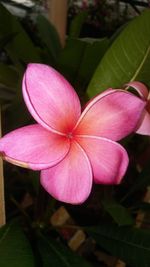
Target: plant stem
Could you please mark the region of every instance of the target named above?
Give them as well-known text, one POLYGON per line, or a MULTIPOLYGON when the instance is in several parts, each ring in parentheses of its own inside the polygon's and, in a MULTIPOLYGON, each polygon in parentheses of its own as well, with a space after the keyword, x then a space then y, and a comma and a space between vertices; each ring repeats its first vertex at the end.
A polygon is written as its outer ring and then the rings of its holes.
POLYGON ((54 26, 55 26, 57 31, 59 35, 62 46, 64 46, 65 45, 66 33, 67 14, 67 9, 68 1, 66 0, 60 0, 62 1, 56 0, 49 0, 47 1, 49 4, 49 16, 50 20, 54 26))

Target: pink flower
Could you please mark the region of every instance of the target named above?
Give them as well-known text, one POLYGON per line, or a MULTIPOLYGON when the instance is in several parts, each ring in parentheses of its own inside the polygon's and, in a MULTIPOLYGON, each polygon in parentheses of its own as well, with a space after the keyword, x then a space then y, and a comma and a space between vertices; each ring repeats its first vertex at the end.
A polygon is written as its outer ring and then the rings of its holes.
POLYGON ((41 64, 30 64, 25 73, 23 80, 23 94, 27 107, 37 123, 32 125, 20 128, 4 136, 0 142, 0 150, 4 159, 14 164, 36 170, 41 170, 41 183, 48 193, 57 199, 68 203, 77 204, 84 202, 88 197, 91 191, 93 181, 102 184, 118 184, 124 175, 128 165, 128 157, 124 148, 119 144, 115 142, 128 135, 135 129, 145 105, 144 101, 130 93, 123 90, 116 90, 110 89, 103 93, 97 96, 88 103, 82 113, 78 96, 70 84, 66 81, 62 75, 52 68, 41 64))
POLYGON ((150 93, 149 93, 147 88, 143 83, 136 81, 134 81, 127 84, 127 86, 129 86, 135 89, 138 93, 142 100, 146 101, 146 106, 142 116, 139 122, 138 129, 137 127, 136 133, 144 135, 150 135, 150 93))

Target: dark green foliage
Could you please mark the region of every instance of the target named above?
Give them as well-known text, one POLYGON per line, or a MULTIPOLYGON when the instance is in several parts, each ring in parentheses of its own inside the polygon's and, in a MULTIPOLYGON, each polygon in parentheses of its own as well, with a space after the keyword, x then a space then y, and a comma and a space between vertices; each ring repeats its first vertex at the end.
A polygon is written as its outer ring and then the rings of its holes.
POLYGON ((129 264, 134 267, 149 267, 150 261, 150 231, 148 230, 137 229, 128 227, 119 227, 115 225, 108 224, 105 225, 101 225, 87 229, 87 230, 93 237, 98 243, 99 245, 111 254, 123 260, 128 264, 129 264))
POLYGON ((35 266, 34 261, 34 259, 30 243, 29 242, 18 223, 12 222, 13 223, 8 224, 0 229, 0 266, 3 267, 21 267, 19 266, 26 267, 33 267, 35 266))

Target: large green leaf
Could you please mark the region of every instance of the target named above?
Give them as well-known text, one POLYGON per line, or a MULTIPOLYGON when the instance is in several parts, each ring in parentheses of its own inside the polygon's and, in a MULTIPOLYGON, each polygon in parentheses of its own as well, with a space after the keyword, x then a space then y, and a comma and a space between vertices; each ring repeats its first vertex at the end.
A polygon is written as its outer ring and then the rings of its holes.
POLYGON ((63 245, 59 242, 56 241, 51 238, 45 238, 45 237, 41 235, 39 238, 38 242, 39 252, 41 254, 42 264, 43 262, 43 267, 55 266, 56 267, 80 267, 78 266, 86 267, 90 267, 92 266, 81 257, 75 253, 73 252, 68 248, 63 245))
POLYGON ((0 38, 4 38, 11 35, 13 36, 11 40, 6 44, 5 49, 13 62, 18 65, 19 65, 19 61, 23 63, 33 62, 37 62, 41 61, 41 59, 37 50, 33 43, 17 19, 1 4, 0 5, 0 38))
POLYGON ((32 252, 31 247, 28 241, 19 225, 15 223, 12 223, 0 228, 0 266, 3 267, 30 267, 34 267, 34 260, 32 252))
POLYGON ((149 267, 150 265, 150 231, 148 230, 137 229, 129 227, 118 227, 114 225, 99 225, 101 226, 92 227, 87 230, 92 237, 96 240, 99 245, 106 250, 111 254, 121 259, 127 263, 128 264, 134 267, 149 267))
POLYGON ((111 47, 107 51, 104 56, 94 74, 87 91, 90 97, 109 87, 118 88, 122 87, 122 85, 130 81, 137 80, 144 82, 148 85, 150 85, 150 77, 149 73, 150 65, 150 10, 145 10, 142 14, 131 21, 121 33, 113 43, 111 47))
POLYGON ((55 28, 44 16, 40 15, 37 18, 37 28, 42 41, 46 46, 48 50, 49 54, 49 56, 53 60, 54 64, 59 55, 61 51, 61 45, 59 36, 55 28))
POLYGON ((124 226, 131 225, 133 224, 133 220, 127 209, 118 203, 114 201, 104 201, 102 202, 105 209, 111 216, 114 220, 119 226, 124 226))

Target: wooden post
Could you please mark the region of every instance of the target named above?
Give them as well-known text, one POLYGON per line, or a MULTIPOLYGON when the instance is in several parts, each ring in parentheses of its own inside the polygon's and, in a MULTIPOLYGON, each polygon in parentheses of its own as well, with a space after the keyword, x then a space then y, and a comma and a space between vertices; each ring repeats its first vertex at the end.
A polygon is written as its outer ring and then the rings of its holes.
POLYGON ((56 28, 60 37, 60 39, 63 47, 65 43, 66 32, 67 16, 67 8, 68 0, 46 0, 48 1, 49 13, 49 18, 50 20, 56 28))
MULTIPOLYGON (((6 221, 5 214, 5 208, 4 193, 4 183, 3 168, 3 162, 1 156, 0 159, 0 227, 4 225, 6 221)), ((1 109, 0 111, 0 138, 1 136, 2 129, 1 124, 1 109)))

